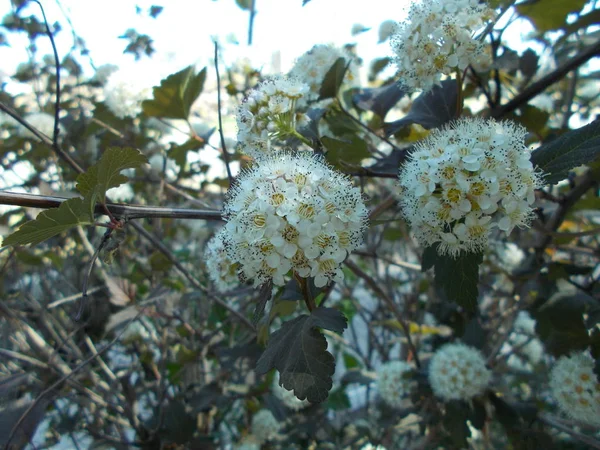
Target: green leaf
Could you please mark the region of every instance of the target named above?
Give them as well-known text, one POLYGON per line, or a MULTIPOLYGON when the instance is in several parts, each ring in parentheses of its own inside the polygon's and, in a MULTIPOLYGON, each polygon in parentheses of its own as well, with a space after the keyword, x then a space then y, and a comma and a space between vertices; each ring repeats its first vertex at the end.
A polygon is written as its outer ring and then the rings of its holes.
POLYGON ((112 188, 117 187, 128 181, 128 178, 120 173, 123 170, 137 168, 147 162, 147 158, 137 149, 129 148, 111 147, 105 151, 99 161, 85 172, 77 177, 77 190, 86 197, 90 197, 92 201, 91 208, 94 207, 95 199, 98 199, 103 204, 106 200, 106 191, 112 188))
POLYGON ((343 388, 339 388, 332 391, 327 399, 326 408, 332 410, 336 411, 348 409, 351 407, 350 401, 344 389, 343 388))
POLYGON ((466 403, 457 401, 450 401, 445 404, 445 412, 443 420, 444 429, 449 433, 453 448, 467 448, 468 446, 467 438, 471 436, 470 430, 466 423, 469 417, 469 408, 466 403))
POLYGON ((545 174, 544 181, 553 184, 567 177, 569 170, 582 165, 595 161, 600 155, 600 118, 591 123, 576 130, 573 130, 564 134, 550 142, 541 146, 532 153, 531 160, 534 166, 538 166, 545 174))
POLYGON ((88 200, 79 198, 73 198, 64 202, 57 208, 44 211, 39 214, 36 219, 29 221, 24 224, 15 232, 5 238, 3 242, 3 246, 16 245, 37 244, 45 240, 57 235, 78 225, 89 225, 93 223, 93 217, 90 213, 88 200))
POLYGON ((256 364, 256 372, 263 375, 275 367, 280 373, 280 384, 288 390, 293 390, 296 397, 302 400, 307 399, 312 403, 319 403, 325 400, 332 385, 332 376, 335 370, 334 358, 327 350, 327 341, 317 327, 340 333, 346 328, 347 324, 345 317, 337 310, 329 308, 317 308, 309 315, 302 315, 293 320, 283 323, 282 327, 271 335, 267 347, 256 364))
POLYGON ((439 255, 437 251, 437 245, 425 248, 422 263, 422 270, 425 271, 432 267, 435 267, 435 281, 444 291, 449 300, 455 302, 462 307, 468 312, 473 313, 477 312, 478 297, 479 266, 483 260, 483 253, 462 253, 455 258, 447 255, 439 255))
POLYGON ((362 139, 357 136, 353 136, 348 140, 340 140, 324 136, 321 141, 327 150, 326 157, 327 161, 336 167, 342 169, 348 167, 342 163, 342 161, 348 164, 360 165, 361 161, 372 156, 368 149, 367 143, 362 139))
POLYGON ((458 97, 458 90, 456 80, 449 79, 442 81, 441 86, 436 86, 430 91, 419 96, 414 102, 408 114, 404 117, 396 121, 384 124, 384 131, 387 136, 394 134, 403 128, 415 123, 420 125, 427 129, 439 127, 452 120, 458 117, 459 111, 457 107, 458 97))
POLYGON ((206 67, 196 74, 193 66, 189 66, 181 71, 171 75, 161 81, 160 86, 153 88, 153 100, 145 100, 142 104, 144 114, 151 117, 158 117, 188 120, 191 107, 202 91, 206 76, 206 67))
POLYGON ((565 27, 567 23, 566 20, 568 14, 578 12, 583 8, 587 0, 531 0, 523 3, 516 6, 518 13, 528 18, 534 25, 540 33, 565 27))
POLYGON ((345 58, 339 57, 328 71, 325 76, 319 92, 319 100, 330 98, 335 98, 343 82, 347 68, 345 58))
POLYGON ((394 81, 387 85, 377 88, 367 88, 361 90, 353 96, 353 103, 362 110, 371 111, 375 113, 384 119, 390 109, 394 107, 399 100, 405 96, 408 92, 400 86, 400 84, 394 81))

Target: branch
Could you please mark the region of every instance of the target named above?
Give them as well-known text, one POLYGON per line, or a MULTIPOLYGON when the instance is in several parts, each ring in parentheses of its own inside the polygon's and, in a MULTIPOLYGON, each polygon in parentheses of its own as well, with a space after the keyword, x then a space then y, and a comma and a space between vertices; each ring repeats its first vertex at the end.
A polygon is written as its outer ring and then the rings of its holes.
MULTIPOLYGON (((203 210, 183 208, 176 208, 106 203, 106 207, 114 216, 126 218, 126 219, 155 218, 192 219, 215 220, 222 221, 221 211, 215 210, 203 210)), ((23 193, 17 193, 0 191, 0 205, 13 205, 25 207, 40 208, 45 209, 52 208, 56 208, 69 198, 54 196, 47 196, 23 193)), ((95 204, 95 213, 103 215, 106 214, 103 204, 95 204)))
POLYGON ((538 415, 537 417, 540 421, 572 436, 573 438, 590 446, 589 448, 600 449, 600 441, 576 431, 571 427, 558 422, 555 418, 545 414, 543 415, 538 415))
POLYGON ((507 103, 498 107, 491 112, 491 117, 495 118, 499 118, 513 111, 528 102, 551 85, 559 81, 568 73, 584 64, 593 57, 600 55, 600 40, 590 46, 555 70, 531 85, 507 103))

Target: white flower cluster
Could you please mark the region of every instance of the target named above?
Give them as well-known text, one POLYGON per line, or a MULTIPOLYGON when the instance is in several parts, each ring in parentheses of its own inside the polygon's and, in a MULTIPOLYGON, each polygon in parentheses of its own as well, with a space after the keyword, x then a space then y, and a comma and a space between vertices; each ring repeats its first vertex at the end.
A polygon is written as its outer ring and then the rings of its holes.
POLYGON ((109 110, 119 118, 132 117, 136 117, 141 111, 141 102, 151 97, 151 89, 141 86, 133 80, 128 80, 117 71, 109 76, 104 87, 105 95, 105 103, 109 110))
POLYGON ((544 347, 542 343, 536 336, 535 328, 536 322, 526 311, 520 311, 513 325, 513 331, 510 335, 506 343, 503 345, 502 352, 515 352, 510 355, 507 361, 508 365, 519 370, 531 370, 530 364, 536 364, 540 362, 544 354, 544 347))
POLYGON ((550 374, 550 389, 561 410, 573 418, 600 427, 600 382, 594 373, 594 360, 588 352, 579 352, 558 359, 550 374))
POLYGON ((224 214, 227 219, 227 254, 230 260, 239 264, 242 279, 253 280, 256 287, 270 280, 277 286, 285 285, 284 276, 291 269, 301 277, 314 277, 315 286, 322 287, 332 280, 339 281, 344 278, 340 265, 349 253, 361 244, 363 231, 366 226, 367 211, 359 189, 354 187, 346 176, 331 169, 323 160, 308 153, 292 154, 281 152, 265 158, 256 166, 240 175, 224 208, 224 214))
POLYGON ((238 137, 239 147, 241 151, 256 159, 271 153, 272 139, 282 140, 295 134, 296 128, 307 122, 308 118, 305 114, 297 112, 297 101, 308 93, 308 86, 296 79, 282 76, 276 76, 262 82, 256 89, 252 90, 238 109, 237 115, 238 137))
MULTIPOLYGON (((50 138, 53 138, 55 118, 53 115, 43 112, 28 113, 23 119, 36 129, 50 138)), ((25 138, 29 138, 38 139, 32 132, 20 124, 18 124, 19 135, 25 138)), ((65 131, 64 127, 59 123, 59 139, 65 131)))
POLYGON ((429 369, 429 379, 434 394, 444 400, 468 400, 482 392, 488 385, 492 374, 485 366, 485 361, 481 353, 476 349, 461 343, 443 345, 432 357, 429 369))
POLYGON ((380 396, 386 403, 395 408, 401 407, 403 401, 410 391, 411 385, 411 380, 407 374, 413 370, 412 366, 408 363, 403 361, 390 361, 380 366, 377 375, 377 386, 380 396))
POLYGON ((262 443, 274 438, 280 430, 281 425, 270 411, 266 409, 262 409, 253 416, 251 426, 252 433, 258 442, 262 443))
POLYGON ((296 397, 293 392, 286 389, 282 386, 280 386, 278 382, 274 380, 272 389, 274 394, 287 408, 297 411, 306 407, 311 404, 306 400, 301 400, 296 397))
POLYGON ((541 185, 540 176, 534 169, 530 161, 530 152, 523 142, 527 131, 515 123, 474 118, 458 120, 442 130, 434 130, 425 140, 418 143, 408 162, 400 169, 401 203, 403 212, 419 242, 426 247, 439 242, 438 252, 456 257, 460 252, 480 252, 487 246, 490 231, 497 227, 508 235, 515 226, 527 226, 533 215, 531 206, 535 199, 534 190, 541 185))
POLYGON ((237 276, 237 265, 228 258, 224 242, 227 237, 227 229, 221 228, 209 241, 206 246, 204 257, 208 272, 210 278, 219 292, 226 292, 233 289, 239 285, 239 280, 237 276))
POLYGON ((449 75, 458 70, 463 70, 472 64, 482 64, 483 60, 489 57, 485 50, 485 44, 474 37, 475 33, 496 16, 494 10, 476 0, 424 0, 419 3, 413 3, 409 11, 407 21, 400 23, 391 39, 391 46, 395 54, 394 60, 398 67, 401 81, 407 88, 427 91, 440 82, 441 74, 449 75))
POLYGON ((311 102, 317 100, 326 74, 331 68, 338 58, 343 58, 346 60, 346 64, 350 64, 344 78, 344 84, 351 86, 358 80, 358 65, 354 56, 347 50, 330 45, 318 44, 298 58, 294 66, 290 72, 291 75, 298 78, 309 86, 310 91, 305 98, 306 101, 311 102))

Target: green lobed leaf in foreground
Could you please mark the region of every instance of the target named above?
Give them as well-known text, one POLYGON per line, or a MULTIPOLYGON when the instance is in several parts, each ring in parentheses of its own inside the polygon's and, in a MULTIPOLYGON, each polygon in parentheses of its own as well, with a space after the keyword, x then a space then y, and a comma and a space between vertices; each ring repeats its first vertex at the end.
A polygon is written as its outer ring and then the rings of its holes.
POLYGON ((343 82, 347 70, 346 61, 343 57, 339 57, 325 75, 319 94, 319 100, 330 98, 335 98, 343 82))
POLYGON ((87 199, 73 198, 62 203, 59 208, 46 210, 40 213, 35 220, 28 221, 24 224, 15 232, 5 238, 3 242, 3 246, 16 245, 37 244, 78 225, 89 225, 93 223, 93 216, 90 214, 89 203, 87 199))
POLYGON ((271 336, 267 347, 257 363, 256 372, 263 375, 275 367, 280 373, 280 384, 289 390, 293 390, 296 397, 302 400, 307 399, 312 403, 319 403, 325 400, 332 385, 332 376, 335 371, 335 364, 333 356, 327 351, 327 341, 317 327, 340 333, 347 327, 347 322, 343 314, 333 308, 316 308, 310 315, 302 315, 293 320, 283 323, 282 327, 271 336))
POLYGON ((179 119, 187 120, 189 116, 191 107, 202 91, 206 76, 206 67, 196 74, 194 66, 190 66, 180 71, 171 75, 161 81, 160 86, 153 88, 153 99, 143 101, 142 106, 144 114, 151 117, 157 117, 179 119))
MULTIPOLYGON (((117 187, 128 181, 128 178, 120 173, 123 170, 137 168, 147 162, 147 158, 138 150, 133 148, 127 148, 111 147, 104 152, 99 161, 88 169, 85 173, 81 174, 77 177, 77 190, 83 195, 92 199, 96 199, 103 203, 106 201, 106 191, 112 188, 117 187)), ((93 210, 94 203, 90 206, 93 210)))
POLYGON ((600 155, 600 119, 598 119, 583 127, 566 133, 548 143, 541 146, 532 153, 531 158, 533 165, 538 167, 543 170, 545 182, 554 184, 566 178, 570 169, 595 161, 600 155))
POLYGON ((483 253, 462 253, 455 258, 447 255, 438 255, 436 246, 431 246, 424 250, 422 261, 422 270, 425 271, 433 267, 435 271, 435 281, 444 291, 449 300, 453 301, 470 313, 476 313, 478 306, 478 294, 479 266, 483 260, 483 253))

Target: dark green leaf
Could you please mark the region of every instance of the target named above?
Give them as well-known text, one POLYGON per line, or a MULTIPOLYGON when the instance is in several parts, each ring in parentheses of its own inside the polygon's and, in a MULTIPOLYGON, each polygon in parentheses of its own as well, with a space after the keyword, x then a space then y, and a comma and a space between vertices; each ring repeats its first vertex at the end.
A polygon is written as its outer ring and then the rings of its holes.
POLYGON ((249 10, 251 6, 251 4, 253 0, 235 0, 237 5, 243 10, 249 10))
POLYGON ((362 366, 361 365, 357 358, 348 353, 344 353, 343 356, 344 362, 344 366, 348 369, 352 369, 359 368, 362 366))
MULTIPOLYGON (((455 258, 447 255, 436 255, 434 264, 435 270, 435 282, 442 287, 449 300, 455 302, 469 312, 473 313, 477 311, 478 301, 478 292, 479 266, 483 259, 483 253, 463 253, 455 258)), ((428 257, 427 264, 430 264, 430 257, 428 257)))
POLYGON ((474 317, 473 316, 467 324, 463 335, 461 339, 464 343, 468 345, 482 350, 486 343, 486 334, 480 322, 480 318, 474 317))
POLYGON ((343 82, 347 68, 345 58, 339 57, 328 71, 325 76, 319 92, 319 100, 330 98, 335 98, 343 82))
POLYGON ((369 77, 369 81, 374 81, 379 73, 385 69, 391 62, 391 58, 387 57, 379 58, 372 61, 370 68, 369 77))
POLYGON ((540 33, 565 27, 567 15, 581 10, 585 4, 587 0, 529 0, 516 6, 518 13, 528 18, 535 26, 540 33))
POLYGON ((161 81, 160 86, 153 88, 153 99, 143 101, 142 106, 145 115, 152 117, 158 117, 188 120, 191 107, 202 91, 206 76, 206 67, 196 74, 194 66, 190 66, 181 71, 171 75, 161 81))
POLYGON ((524 75, 528 78, 531 78, 537 72, 538 66, 538 62, 539 58, 536 52, 531 49, 527 49, 519 58, 519 68, 524 75))
POLYGON ((348 164, 359 165, 363 159, 368 158, 372 156, 368 149, 367 144, 364 140, 357 136, 353 136, 348 140, 340 140, 324 136, 321 141, 327 150, 326 158, 332 165, 341 169, 348 168, 342 161, 348 164))
POLYGON ((164 9, 162 6, 152 5, 149 10, 149 14, 152 18, 156 18, 163 10, 164 9))
POLYGON ((302 315, 293 320, 283 323, 282 327, 271 336, 267 347, 257 363, 256 370, 259 374, 263 374, 275 367, 280 373, 280 384, 289 390, 294 390, 294 394, 301 400, 307 399, 312 403, 318 403, 325 400, 332 385, 332 376, 335 370, 334 357, 327 350, 327 341, 317 327, 323 328, 340 333, 347 327, 346 319, 337 310, 325 308, 316 308, 310 316, 302 315))
POLYGON ((469 415, 469 408, 465 403, 457 401, 451 401, 445 404, 445 412, 443 420, 444 429, 450 434, 450 437, 454 447, 452 448, 464 448, 468 447, 467 438, 471 436, 471 433, 466 423, 469 415))
POLYGON ((91 196, 93 201, 94 197, 102 203, 106 202, 106 191, 112 188, 117 187, 128 181, 128 178, 120 173, 123 170, 137 168, 148 161, 147 159, 138 149, 128 148, 111 147, 105 151, 99 161, 85 172, 77 177, 77 190, 86 197, 91 196))
POLYGON ((332 391, 328 397, 326 405, 326 408, 331 410, 338 411, 348 409, 351 407, 350 401, 344 389, 343 388, 339 388, 332 391))
POLYGON ((421 267, 423 272, 426 271, 434 266, 438 255, 436 246, 429 246, 424 249, 422 258, 421 267))
POLYGON ((4 238, 3 246, 16 245, 37 244, 74 227, 80 225, 91 225, 94 221, 93 217, 90 213, 89 203, 87 199, 73 198, 62 203, 59 208, 46 210, 40 213, 36 219, 27 222, 20 227, 19 230, 4 238))
POLYGON ((389 110, 395 106, 397 102, 407 94, 407 91, 400 86, 398 82, 393 82, 385 86, 377 88, 371 88, 363 89, 358 93, 353 96, 353 101, 356 106, 363 110, 372 111, 384 119, 389 110))
POLYGON ((341 380, 341 384, 348 384, 355 383, 367 386, 375 381, 373 378, 366 375, 360 370, 348 370, 343 376, 341 380))
POLYGON ((386 123, 384 126, 384 131, 387 136, 395 133, 405 127, 415 123, 420 125, 427 129, 439 127, 458 117, 459 109, 457 108, 458 96, 458 92, 456 80, 450 79, 442 81, 442 86, 436 86, 430 91, 419 96, 414 102, 408 114, 403 118, 393 122, 386 123))
POLYGON ((544 181, 554 184, 567 177, 569 170, 584 164, 590 163, 597 159, 600 154, 600 118, 591 123, 576 130, 573 130, 564 134, 550 142, 541 146, 532 153, 531 160, 534 166, 538 166, 545 174, 544 181))

